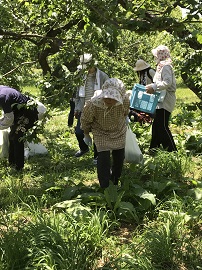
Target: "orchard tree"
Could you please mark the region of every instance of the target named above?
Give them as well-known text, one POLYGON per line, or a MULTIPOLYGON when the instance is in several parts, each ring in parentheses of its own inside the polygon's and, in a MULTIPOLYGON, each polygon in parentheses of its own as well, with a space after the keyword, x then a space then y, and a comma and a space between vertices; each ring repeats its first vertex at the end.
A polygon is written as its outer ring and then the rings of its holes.
MULTIPOLYGON (((55 82, 55 78, 60 78, 60 84, 67 84, 66 82, 71 80, 71 74, 76 71, 79 55, 84 52, 92 52, 98 59, 105 59, 114 56, 123 62, 120 64, 126 68, 120 71, 122 76, 126 76, 127 72, 128 57, 119 57, 124 54, 120 50, 120 42, 124 31, 128 37, 136 35, 148 38, 160 32, 167 32, 174 36, 176 40, 182 44, 188 53, 191 59, 193 52, 197 59, 201 58, 201 44, 202 42, 201 27, 195 25, 201 25, 201 13, 202 5, 200 0, 186 0, 169 1, 165 0, 161 1, 151 0, 140 1, 124 0, 53 0, 2 0, 0 8, 1 21, 0 32, 1 37, 0 42, 1 53, 0 60, 1 65, 0 70, 2 78, 11 79, 15 73, 15 81, 20 80, 20 74, 24 75, 27 74, 35 68, 41 68, 43 76, 46 78, 46 90, 51 89, 50 85, 55 82), (181 17, 181 8, 186 8, 189 12, 186 17, 181 17)), ((190 81, 194 81, 195 92, 201 99, 201 86, 197 79, 198 75, 196 71, 201 68, 201 61, 199 61, 200 67, 196 66, 195 62, 188 59, 188 62, 181 61, 183 79, 190 86, 190 81), (190 71, 195 72, 190 79, 190 71)), ((134 46, 137 50, 134 56, 138 56, 140 48, 137 41, 134 46)), ((114 60, 115 73, 118 71, 117 62, 114 60)), ((141 48, 146 46, 146 39, 141 48)), ((70 84, 65 91, 70 91, 70 84)), ((151 44, 146 48, 152 48, 153 44, 151 44)))

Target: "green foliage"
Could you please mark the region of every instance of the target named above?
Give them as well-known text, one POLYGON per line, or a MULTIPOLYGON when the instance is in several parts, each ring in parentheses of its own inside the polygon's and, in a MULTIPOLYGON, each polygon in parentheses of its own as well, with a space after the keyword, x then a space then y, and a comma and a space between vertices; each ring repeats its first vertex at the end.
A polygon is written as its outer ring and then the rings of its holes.
MULTIPOLYGON (((82 270, 91 269, 110 269, 165 270, 185 268, 191 270, 200 269, 202 263, 201 258, 202 247, 201 242, 202 185, 201 164, 201 155, 188 150, 184 147, 188 133, 195 136, 200 133, 200 111, 193 106, 193 117, 195 121, 188 127, 188 120, 189 114, 184 114, 184 122, 179 126, 171 121, 171 126, 178 149, 178 153, 169 153, 160 149, 155 156, 148 156, 147 152, 151 134, 150 128, 130 123, 133 130, 138 132, 138 136, 144 156, 144 164, 124 164, 122 175, 118 186, 110 185, 104 192, 99 186, 96 169, 92 163, 93 155, 92 151, 78 159, 73 156, 78 147, 74 133, 74 127, 67 128, 67 120, 68 110, 53 109, 49 112, 51 117, 46 123, 42 140, 48 149, 49 154, 30 157, 26 162, 24 172, 16 172, 9 168, 7 160, 1 159, 0 201, 1 208, 0 217, 0 269, 78 269, 82 270)), ((181 96, 176 107, 176 114, 183 108, 182 104, 194 99, 187 95, 187 89, 183 88, 183 95, 177 92, 181 96)))
POLYGON ((53 212, 48 215, 40 213, 35 216, 35 220, 30 220, 25 227, 24 224, 23 219, 19 219, 18 223, 15 228, 9 226, 10 220, 14 217, 5 216, 3 225, 8 229, 5 231, 1 230, 1 246, 0 250, 1 256, 1 267, 5 266, 5 269, 21 269, 30 268, 41 269, 41 267, 48 269, 92 269, 96 262, 95 258, 101 252, 100 248, 104 237, 108 231, 108 219, 107 215, 100 212, 93 214, 89 213, 85 220, 79 221, 67 214, 57 214, 53 212))
POLYGON ((192 135, 188 137, 186 142, 185 145, 186 149, 190 150, 191 151, 195 151, 197 153, 201 153, 202 151, 202 140, 201 133, 200 133, 196 135, 192 135))
POLYGON ((71 74, 67 68, 67 67, 63 66, 63 68, 61 72, 59 77, 51 77, 48 75, 42 80, 40 82, 41 89, 41 93, 45 99, 46 103, 50 104, 51 107, 67 106, 69 100, 75 90, 73 87, 73 78, 74 74, 71 74))
MULTIPOLYGON (((25 142, 25 141, 29 142, 33 142, 37 143, 41 141, 40 139, 40 135, 44 133, 44 128, 46 123, 50 117, 48 110, 43 114, 43 118, 36 121, 33 127, 29 129, 28 130, 21 139, 25 142)), ((37 101, 33 99, 30 99, 27 104, 19 104, 17 105, 18 109, 25 107, 32 110, 36 109, 38 105, 37 106, 37 101)), ((14 103, 13 106, 15 105, 14 103)))
POLYGON ((195 51, 193 54, 189 55, 186 57, 185 58, 186 61, 182 69, 182 77, 184 77, 184 80, 187 86, 189 86, 197 95, 201 100, 202 98, 202 84, 200 80, 197 79, 202 76, 202 70, 201 51, 195 51), (197 91, 195 90, 197 87, 197 91))
POLYGON ((170 47, 177 76, 183 67, 182 73, 189 73, 188 81, 196 86, 196 92, 201 90, 197 67, 200 67, 201 59, 200 51, 201 47, 201 19, 199 15, 201 6, 197 0, 182 1, 176 6, 175 1, 165 1, 161 3, 155 0, 142 2, 138 1, 81 1, 38 1, 34 0, 26 1, 10 1, 2 0, 0 9, 1 21, 0 32, 1 36, 0 43, 1 52, 0 59, 0 75, 3 83, 18 88, 33 81, 41 85, 42 92, 46 98, 47 102, 57 106, 70 96, 78 83, 74 73, 78 64, 78 56, 85 52, 92 53, 99 61, 100 67, 112 77, 116 76, 122 79, 129 90, 137 79, 133 70, 134 64, 139 57, 143 58, 154 66, 151 49, 162 43, 170 47), (194 50, 198 50, 196 59, 184 63, 184 55, 190 58, 194 50), (187 17, 182 17, 181 8, 186 8, 190 11, 187 17), (44 77, 41 82, 41 75, 44 77))

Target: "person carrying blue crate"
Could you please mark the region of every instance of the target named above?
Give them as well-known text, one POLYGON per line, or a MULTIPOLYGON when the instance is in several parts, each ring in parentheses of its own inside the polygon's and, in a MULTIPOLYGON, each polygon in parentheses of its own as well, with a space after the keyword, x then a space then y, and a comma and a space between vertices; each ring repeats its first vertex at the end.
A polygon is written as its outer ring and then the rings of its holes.
MULTIPOLYGON (((144 86, 148 84, 153 83, 153 78, 155 74, 155 70, 152 68, 151 68, 150 64, 145 61, 142 59, 138 59, 136 62, 135 66, 134 71, 136 71, 138 76, 139 82, 140 85, 144 85, 144 86)), ((135 109, 131 107, 130 110, 128 117, 129 116, 130 121, 134 122, 138 122, 142 125, 147 123, 150 124, 152 123, 152 118, 153 120, 154 115, 148 112, 144 112, 140 110, 136 109, 135 109)))
POLYGON ((151 67, 147 62, 142 59, 138 59, 136 62, 134 70, 136 71, 139 79, 139 84, 143 85, 147 85, 148 84, 153 83, 153 78, 155 74, 155 70, 152 68, 151 67))
POLYGON ((172 62, 168 46, 160 45, 152 50, 157 66, 155 75, 153 79, 154 83, 146 85, 146 93, 152 94, 158 91, 160 94, 159 100, 156 107, 156 111, 154 120, 152 126, 152 136, 150 144, 150 153, 155 152, 155 150, 161 146, 166 150, 170 152, 177 151, 177 148, 170 130, 168 124, 169 126, 169 119, 171 114, 174 109, 176 101, 176 81, 172 65, 172 62))

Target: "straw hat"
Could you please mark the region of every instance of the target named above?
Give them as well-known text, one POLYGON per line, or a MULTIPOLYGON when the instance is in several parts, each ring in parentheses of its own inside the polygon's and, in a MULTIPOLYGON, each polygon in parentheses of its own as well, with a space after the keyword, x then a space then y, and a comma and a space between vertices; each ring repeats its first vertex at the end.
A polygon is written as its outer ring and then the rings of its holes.
POLYGON ((138 61, 137 59, 136 65, 134 69, 135 71, 139 71, 149 68, 150 66, 148 63, 141 59, 139 59, 138 61))

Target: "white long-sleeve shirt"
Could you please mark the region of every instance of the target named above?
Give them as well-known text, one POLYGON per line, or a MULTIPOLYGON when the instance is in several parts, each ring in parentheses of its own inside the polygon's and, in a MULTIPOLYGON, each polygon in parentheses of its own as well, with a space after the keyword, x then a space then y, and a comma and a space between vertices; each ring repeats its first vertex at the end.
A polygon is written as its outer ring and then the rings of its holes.
POLYGON ((170 112, 171 112, 175 109, 174 108, 176 101, 176 81, 172 66, 170 65, 165 65, 160 71, 160 72, 157 71, 153 79, 154 83, 153 82, 152 87, 155 91, 159 91, 166 90, 166 94, 163 102, 159 102, 157 105, 156 109, 160 109, 162 108, 170 112))

